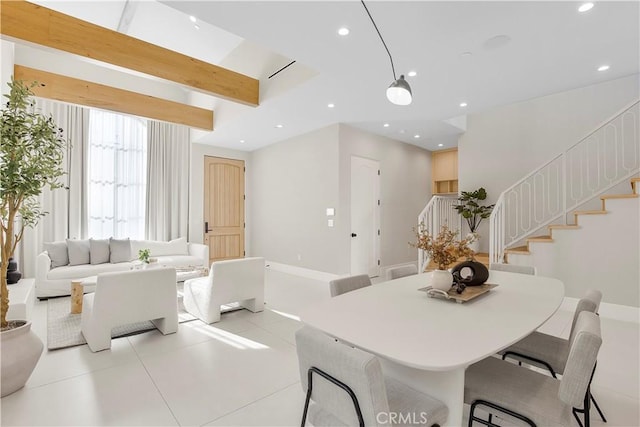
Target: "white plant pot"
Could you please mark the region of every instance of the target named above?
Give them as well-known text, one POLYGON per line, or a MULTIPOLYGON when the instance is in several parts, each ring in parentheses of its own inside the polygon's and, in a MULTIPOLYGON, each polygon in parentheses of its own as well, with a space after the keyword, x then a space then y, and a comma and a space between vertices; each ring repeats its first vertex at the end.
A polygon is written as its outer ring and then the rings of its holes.
POLYGON ((446 292, 450 289, 453 283, 453 277, 450 271, 446 270, 433 270, 431 280, 431 285, 433 289, 441 290, 446 292))
POLYGON ((4 397, 24 387, 24 386, 34 369, 43 351, 43 344, 39 337, 31 330, 31 322, 25 322, 25 324, 16 328, 0 332, 1 373, 1 396, 4 397))
POLYGON ((473 241, 467 245, 469 249, 473 250, 476 253, 478 253, 480 249, 480 235, 477 233, 468 233, 466 237, 468 238, 473 237, 475 241, 473 241))

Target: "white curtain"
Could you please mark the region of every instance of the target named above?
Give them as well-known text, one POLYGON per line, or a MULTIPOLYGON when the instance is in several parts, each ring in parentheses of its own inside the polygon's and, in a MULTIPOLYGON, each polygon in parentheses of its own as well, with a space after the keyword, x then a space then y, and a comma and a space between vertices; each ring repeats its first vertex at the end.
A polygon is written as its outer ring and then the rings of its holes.
POLYGON ((140 240, 144 237, 146 169, 147 121, 136 117, 91 109, 90 114, 89 134, 88 189, 88 228, 89 236, 94 238, 127 237, 140 240))
POLYGON ((189 129, 185 126, 153 121, 148 121, 148 155, 146 225, 146 239, 166 241, 180 237, 186 237, 188 232, 189 194, 189 166, 190 152, 189 129))
POLYGON ((63 129, 63 134, 70 143, 64 156, 62 165, 67 174, 59 179, 67 187, 51 191, 48 187, 44 188, 39 200, 42 210, 48 214, 41 219, 35 228, 25 230, 23 239, 16 251, 24 277, 35 277, 35 257, 42 251, 44 242, 63 240, 67 238, 82 238, 86 236, 87 232, 86 168, 89 110, 83 107, 62 103, 36 97, 36 109, 45 115, 52 117, 57 126, 63 129))

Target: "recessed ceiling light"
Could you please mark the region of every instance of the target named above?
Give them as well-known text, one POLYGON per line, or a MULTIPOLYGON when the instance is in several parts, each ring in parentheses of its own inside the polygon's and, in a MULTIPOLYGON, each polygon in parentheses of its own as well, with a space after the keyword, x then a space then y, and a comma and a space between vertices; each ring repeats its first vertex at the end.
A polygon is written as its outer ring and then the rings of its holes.
POLYGON ((281 128, 285 127, 281 124, 278 124, 274 126, 277 128, 281 128))
POLYGON ((385 123, 384 122, 383 127, 385 127, 385 128, 390 126, 390 124, 389 123, 385 123))
POLYGON ((194 28, 197 30, 201 29, 200 28, 200 26, 196 24, 195 26, 194 24, 194 28))
POLYGON ((590 2, 586 2, 588 3, 583 3, 578 9, 579 12, 586 12, 590 10, 594 7, 594 3, 590 2))
POLYGON ((329 108, 334 108, 335 106, 335 104, 331 103, 330 103, 326 106, 329 108))
POLYGON ((415 135, 414 136, 415 140, 416 139, 420 138, 420 136, 421 135, 417 134, 415 135))
POLYGON ((348 35, 350 32, 350 30, 349 29, 345 27, 341 27, 340 29, 339 27, 338 33, 339 35, 344 36, 348 35))
POLYGON ((467 107, 468 104, 465 102, 461 102, 459 105, 459 106, 465 108, 463 107, 467 107))
POLYGON ((242 139, 238 142, 242 143, 245 143, 245 140, 242 139))
POLYGON ((441 143, 437 145, 439 146, 437 147, 443 147, 443 144, 441 143))
POLYGON ((404 128, 403 130, 402 128, 399 132, 399 133, 404 134, 405 132, 404 128))
POLYGON ((467 58, 472 56, 473 55, 472 52, 467 51, 462 53, 461 54, 460 56, 467 58))
POLYGON ((605 71, 609 70, 610 66, 608 65, 603 65, 597 68, 598 71, 605 71))
POLYGON ((197 21, 196 17, 194 16, 189 16, 190 21, 194 23, 197 21))
POLYGON ((417 74, 417 72, 413 70, 411 71, 410 71, 406 74, 410 77, 415 77, 417 74))

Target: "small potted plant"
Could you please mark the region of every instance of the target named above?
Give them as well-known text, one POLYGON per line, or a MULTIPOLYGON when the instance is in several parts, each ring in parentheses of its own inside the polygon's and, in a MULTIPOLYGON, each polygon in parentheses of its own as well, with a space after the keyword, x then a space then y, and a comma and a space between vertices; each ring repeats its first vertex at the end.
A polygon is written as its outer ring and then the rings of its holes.
POLYGON ((481 187, 477 190, 470 192, 463 191, 458 198, 458 204, 453 206, 457 211, 466 221, 470 231, 467 237, 470 241, 471 248, 475 252, 479 251, 479 236, 477 230, 482 220, 490 217, 494 205, 483 206, 479 203, 487 199, 487 194, 485 189, 481 187))
POLYGON ((52 189, 64 187, 59 179, 65 172, 62 166, 63 159, 68 143, 63 137, 62 129, 58 127, 51 117, 41 114, 36 110, 31 89, 36 83, 30 85, 12 79, 9 85, 10 91, 0 113, 1 140, 0 145, 0 241, 1 323, 1 393, 3 397, 23 387, 39 360, 43 347, 41 340, 31 331, 31 323, 27 319, 7 321, 7 313, 9 306, 9 293, 7 285, 7 272, 18 243, 22 239, 25 228, 35 226, 45 214, 38 202, 38 197, 46 186, 52 189))
POLYGON ((445 225, 443 225, 438 235, 434 237, 427 232, 424 223, 421 223, 418 228, 414 230, 416 234, 416 242, 411 245, 426 252, 431 260, 437 265, 437 269, 432 272, 431 286, 435 289, 446 291, 450 289, 453 283, 453 277, 451 272, 447 270, 450 264, 455 262, 462 257, 473 259, 474 253, 469 247, 470 237, 460 240, 457 239, 457 232, 452 231, 445 225))
POLYGON ((140 249, 138 252, 138 260, 145 264, 149 264, 150 260, 150 249, 140 249))

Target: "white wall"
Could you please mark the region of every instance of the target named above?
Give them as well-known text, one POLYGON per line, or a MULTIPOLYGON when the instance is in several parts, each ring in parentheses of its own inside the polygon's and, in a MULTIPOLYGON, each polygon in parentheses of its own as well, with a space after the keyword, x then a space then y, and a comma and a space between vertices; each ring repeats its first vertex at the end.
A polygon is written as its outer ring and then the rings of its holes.
POLYGON ((340 201, 342 221, 339 225, 341 255, 350 261, 350 218, 351 156, 357 156, 380 161, 381 179, 381 267, 417 261, 417 250, 409 246, 408 242, 416 240, 412 228, 417 226, 417 217, 431 197, 431 152, 418 147, 381 136, 368 133, 350 126, 340 124, 340 201))
MULTIPOLYGON (((467 122, 467 132, 460 137, 458 154, 459 186, 461 190, 468 191, 483 187, 488 191, 488 203, 493 203, 505 189, 530 172, 577 142, 603 122, 640 97, 639 78, 637 74, 623 78, 496 108, 469 116, 467 122)), ((479 231, 482 236, 481 250, 488 251, 488 221, 484 221, 479 231)))
POLYGON ((245 180, 245 193, 246 197, 245 210, 246 227, 245 232, 245 250, 248 256, 252 255, 250 243, 250 223, 247 217, 252 202, 251 193, 248 183, 251 176, 251 166, 250 153, 239 151, 220 148, 207 145, 191 143, 190 178, 190 197, 189 220, 189 241, 194 242, 202 243, 204 236, 204 166, 205 156, 209 156, 240 160, 244 160, 246 169, 245 180))
POLYGON ((350 273, 350 168, 352 155, 369 158, 381 162, 381 267, 417 261, 417 252, 407 244, 414 239, 412 229, 416 224, 418 215, 430 197, 430 152, 426 150, 340 124, 331 126, 252 152, 251 188, 253 205, 250 216, 253 253, 275 262, 341 275, 350 273), (334 227, 327 226, 326 208, 335 208, 334 227))
POLYGON ((249 214, 253 255, 262 256, 271 261, 326 272, 343 273, 348 271, 349 261, 338 250, 340 243, 338 227, 327 227, 326 207, 336 208, 335 222, 340 225, 346 218, 339 203, 338 158, 338 125, 332 125, 252 152, 250 186, 252 207, 249 214))
MULTIPOLYGON (((14 43, 3 40, 0 40, 0 94, 9 94, 9 88, 7 83, 11 81, 11 76, 13 75, 15 48, 14 43)), ((4 104, 6 98, 2 98, 2 103, 4 104)))

